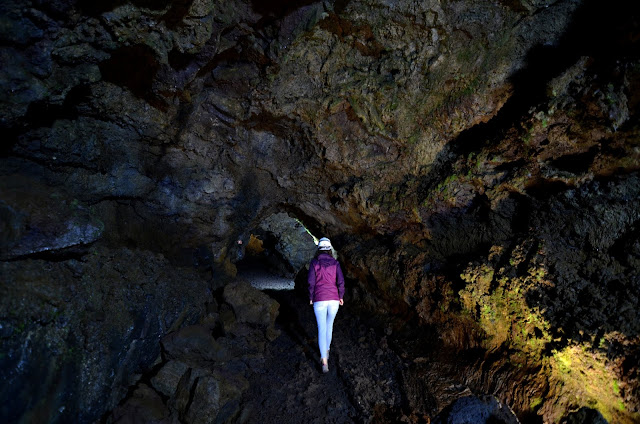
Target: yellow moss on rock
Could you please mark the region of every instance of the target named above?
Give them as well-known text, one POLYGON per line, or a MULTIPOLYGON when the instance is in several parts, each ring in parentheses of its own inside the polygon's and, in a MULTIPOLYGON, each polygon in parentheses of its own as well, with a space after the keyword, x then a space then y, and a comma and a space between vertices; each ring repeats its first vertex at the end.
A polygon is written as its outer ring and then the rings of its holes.
MULTIPOLYGON (((559 351, 553 351, 553 355, 548 359, 551 372, 551 377, 561 383, 559 396, 572 398, 576 405, 585 405, 600 412, 606 420, 612 423, 629 424, 640 422, 640 415, 627 411, 620 393, 616 376, 614 372, 607 364, 607 360, 604 353, 592 350, 585 344, 569 346, 559 351)), ((558 416, 558 420, 562 417, 558 416)))
POLYGON ((460 302, 466 313, 470 314, 485 333, 484 346, 487 350, 506 348, 512 351, 511 358, 516 364, 539 364, 554 392, 552 398, 557 400, 549 403, 537 398, 531 400, 530 409, 553 422, 559 422, 571 408, 584 406, 597 410, 610 422, 625 424, 640 422, 640 415, 629 412, 625 406, 615 371, 608 363, 602 344, 609 336, 605 335, 599 343, 597 339, 582 343, 568 341, 568 346, 554 350, 550 356, 548 350, 553 337, 549 322, 545 319, 543 311, 527 302, 527 294, 544 286, 554 285, 548 276, 548 271, 544 261, 544 254, 539 246, 532 259, 526 259, 527 253, 537 245, 532 242, 526 242, 509 252, 508 265, 498 268, 504 250, 493 248, 488 263, 471 263, 460 276, 467 284, 459 293, 460 302))
POLYGON ((469 283, 464 289, 459 292, 461 303, 464 309, 476 317, 480 326, 487 335, 485 348, 494 349, 506 344, 510 347, 515 348, 534 358, 539 358, 545 346, 551 339, 549 332, 549 326, 539 310, 528 305, 525 297, 528 290, 532 287, 531 280, 539 280, 545 271, 532 271, 524 277, 510 278, 503 275, 496 279, 494 270, 487 264, 469 266, 460 277, 469 283))

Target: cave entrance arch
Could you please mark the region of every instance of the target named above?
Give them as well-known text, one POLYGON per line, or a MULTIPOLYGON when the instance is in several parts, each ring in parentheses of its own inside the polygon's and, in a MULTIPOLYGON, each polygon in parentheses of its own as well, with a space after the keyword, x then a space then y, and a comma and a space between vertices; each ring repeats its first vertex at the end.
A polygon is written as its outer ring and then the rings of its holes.
POLYGON ((239 278, 247 280, 255 287, 262 290, 291 290, 302 285, 302 281, 306 281, 306 275, 308 264, 313 257, 317 249, 318 238, 309 231, 301 221, 284 212, 277 212, 268 216, 246 234, 242 241, 244 247, 242 258, 236 264, 239 278))

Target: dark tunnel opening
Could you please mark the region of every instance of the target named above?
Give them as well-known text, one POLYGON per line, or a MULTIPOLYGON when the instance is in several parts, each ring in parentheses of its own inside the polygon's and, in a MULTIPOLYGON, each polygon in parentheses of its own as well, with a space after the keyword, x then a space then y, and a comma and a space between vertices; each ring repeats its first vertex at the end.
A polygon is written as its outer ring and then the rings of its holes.
POLYGON ((237 241, 240 252, 240 259, 235 263, 238 273, 238 277, 247 280, 255 287, 262 290, 291 290, 295 288, 302 289, 306 281, 307 267, 316 250, 317 239, 298 219, 283 212, 277 212, 265 218, 254 228, 237 241))

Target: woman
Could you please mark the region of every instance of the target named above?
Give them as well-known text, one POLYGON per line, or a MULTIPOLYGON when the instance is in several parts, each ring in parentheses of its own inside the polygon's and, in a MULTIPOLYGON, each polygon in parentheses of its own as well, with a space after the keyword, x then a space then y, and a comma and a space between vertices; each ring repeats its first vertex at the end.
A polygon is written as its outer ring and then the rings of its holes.
POLYGON ((310 305, 313 305, 318 327, 318 339, 323 373, 328 373, 328 360, 334 320, 340 305, 344 305, 344 277, 339 263, 331 254, 332 245, 328 238, 323 237, 319 240, 317 253, 310 264, 308 278, 310 305))

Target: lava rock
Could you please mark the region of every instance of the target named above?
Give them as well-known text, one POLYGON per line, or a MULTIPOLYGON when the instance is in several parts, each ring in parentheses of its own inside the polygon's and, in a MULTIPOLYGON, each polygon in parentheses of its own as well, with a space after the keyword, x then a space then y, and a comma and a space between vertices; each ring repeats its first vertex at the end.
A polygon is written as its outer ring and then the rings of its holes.
POLYGON ((207 424, 215 421, 220 410, 221 404, 221 392, 219 382, 212 376, 204 376, 198 379, 193 394, 192 402, 186 415, 186 421, 195 424, 207 424))
POLYGON ((74 248, 81 248, 86 251, 86 246, 101 238, 104 230, 104 224, 88 206, 61 190, 53 190, 35 180, 18 175, 13 175, 0 178, 0 217, 1 221, 0 244, 0 259, 7 260, 45 252, 51 255, 74 248))
POLYGON ((278 314, 279 305, 276 301, 260 291, 254 288, 247 281, 237 281, 227 285, 224 289, 223 295, 224 301, 228 303, 233 310, 237 322, 258 326, 264 329, 268 338, 271 340, 277 336, 274 326, 275 320, 278 314))
POLYGON ((155 376, 151 378, 151 383, 154 389, 161 393, 165 396, 170 397, 174 396, 180 380, 189 368, 189 366, 182 362, 172 360, 165 363, 155 376))
POLYGON ((171 414, 164 404, 160 395, 151 388, 145 384, 140 384, 136 389, 131 397, 122 405, 117 407, 111 415, 112 422, 131 424, 145 422, 143 423, 164 424, 173 424, 178 422, 177 417, 171 417, 171 414))
POLYGON ((457 400, 438 415, 434 420, 434 424, 483 424, 487 423, 504 424, 519 424, 518 420, 508 406, 501 403, 494 396, 485 396, 481 397, 469 396, 457 400))
POLYGON ((608 424, 608 422, 602 415, 598 410, 593 409, 585 407, 582 407, 577 411, 570 413, 566 418, 561 421, 562 424, 608 424))
POLYGON ((204 364, 216 361, 223 361, 229 359, 229 355, 226 349, 214 339, 209 328, 199 325, 193 325, 184 327, 177 331, 166 335, 162 340, 162 345, 164 350, 169 358, 182 360, 189 364, 204 364))
MULTIPOLYGON (((317 249, 312 237, 301 223, 284 213, 278 213, 268 217, 260 224, 260 228, 277 235, 277 242, 276 249, 286 260, 292 269, 299 270, 308 264, 317 249)), ((290 273, 288 277, 294 277, 290 273)))
POLYGON ((149 252, 124 249, 113 250, 95 245, 90 252, 80 259, 69 259, 56 262, 30 259, 0 262, 0 308, 4 338, 0 338, 0 378, 7 383, 0 387, 0 397, 6 400, 0 407, 0 414, 6 422, 27 422, 39 416, 41 421, 92 422, 114 407, 125 397, 129 387, 138 381, 140 373, 152 368, 160 353, 159 339, 171 329, 196 322, 206 309, 206 304, 211 298, 209 283, 192 270, 174 268, 164 257, 149 252))

